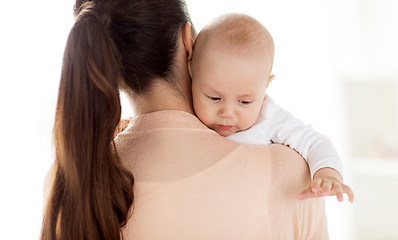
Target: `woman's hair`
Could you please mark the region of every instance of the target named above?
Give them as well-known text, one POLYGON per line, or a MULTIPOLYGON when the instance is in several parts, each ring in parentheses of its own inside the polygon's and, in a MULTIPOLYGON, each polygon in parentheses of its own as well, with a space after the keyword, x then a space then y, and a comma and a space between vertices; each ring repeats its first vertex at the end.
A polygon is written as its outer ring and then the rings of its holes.
POLYGON ((191 22, 183 0, 121 0, 85 1, 77 0, 75 7, 76 22, 70 32, 65 49, 53 132, 53 140, 55 149, 54 176, 44 215, 41 235, 41 239, 122 239, 121 230, 126 224, 134 198, 133 191, 134 180, 132 174, 122 166, 113 142, 115 130, 120 120, 121 109, 119 95, 119 86, 139 94, 146 91, 155 78, 172 81, 174 74, 174 68, 179 31, 186 22, 191 22))

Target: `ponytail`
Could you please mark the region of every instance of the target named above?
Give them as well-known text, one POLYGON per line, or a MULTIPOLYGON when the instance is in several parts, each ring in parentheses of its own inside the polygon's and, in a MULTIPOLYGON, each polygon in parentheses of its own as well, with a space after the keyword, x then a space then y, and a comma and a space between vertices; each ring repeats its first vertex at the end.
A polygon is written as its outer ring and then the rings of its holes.
POLYGON ((68 38, 64 55, 53 134, 53 140, 55 148, 54 177, 44 215, 41 235, 41 239, 71 239, 75 240, 108 239, 122 239, 121 230, 128 218, 129 210, 133 202, 133 192, 132 188, 134 181, 132 174, 122 166, 115 150, 113 140, 115 130, 120 120, 121 110, 118 86, 121 79, 121 57, 117 48, 109 33, 110 18, 99 3, 87 2, 80 7, 78 16, 68 38))

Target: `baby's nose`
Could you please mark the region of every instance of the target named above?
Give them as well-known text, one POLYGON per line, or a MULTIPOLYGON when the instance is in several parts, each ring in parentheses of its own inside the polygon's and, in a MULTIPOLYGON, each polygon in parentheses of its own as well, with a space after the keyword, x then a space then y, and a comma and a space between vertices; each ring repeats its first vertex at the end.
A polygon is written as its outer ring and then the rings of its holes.
POLYGON ((235 114, 235 111, 233 107, 229 104, 225 104, 220 110, 219 112, 219 116, 223 118, 233 118, 235 114))

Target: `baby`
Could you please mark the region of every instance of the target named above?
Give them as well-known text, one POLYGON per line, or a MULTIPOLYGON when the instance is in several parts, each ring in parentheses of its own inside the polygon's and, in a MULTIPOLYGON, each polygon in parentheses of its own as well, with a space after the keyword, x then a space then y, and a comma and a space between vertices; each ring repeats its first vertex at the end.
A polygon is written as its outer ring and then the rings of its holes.
POLYGON ((312 179, 311 185, 297 196, 298 199, 335 195, 339 201, 343 201, 343 192, 348 195, 349 201, 353 202, 353 193, 349 186, 342 184, 342 164, 337 152, 328 138, 315 131, 312 127, 304 125, 301 121, 296 119, 289 113, 277 105, 273 101, 266 93, 266 89, 275 76, 271 74, 274 54, 274 45, 272 37, 265 27, 255 19, 249 16, 241 14, 228 14, 217 18, 201 30, 195 41, 193 57, 188 64, 189 70, 192 80, 192 93, 194 110, 199 119, 207 126, 223 136, 238 142, 250 144, 265 144, 278 143, 287 145, 297 151, 308 163, 312 179))

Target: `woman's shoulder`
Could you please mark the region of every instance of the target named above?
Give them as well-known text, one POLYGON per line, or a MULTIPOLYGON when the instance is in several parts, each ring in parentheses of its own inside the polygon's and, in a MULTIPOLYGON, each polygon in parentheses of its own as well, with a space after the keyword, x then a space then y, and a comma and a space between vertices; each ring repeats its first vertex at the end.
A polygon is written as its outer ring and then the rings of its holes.
POLYGON ((273 175, 272 181, 276 182, 279 181, 288 183, 297 182, 293 184, 306 185, 310 177, 308 166, 303 158, 294 150, 287 146, 280 144, 272 144, 264 146, 240 144, 236 156, 237 157, 241 157, 252 162, 259 168, 263 167, 265 171, 273 175))
POLYGON ((253 145, 243 144, 239 143, 239 148, 246 156, 255 158, 264 159, 264 158, 272 160, 279 163, 284 162, 292 164, 298 161, 298 164, 305 163, 304 159, 293 149, 285 145, 280 144, 258 145, 253 145))

